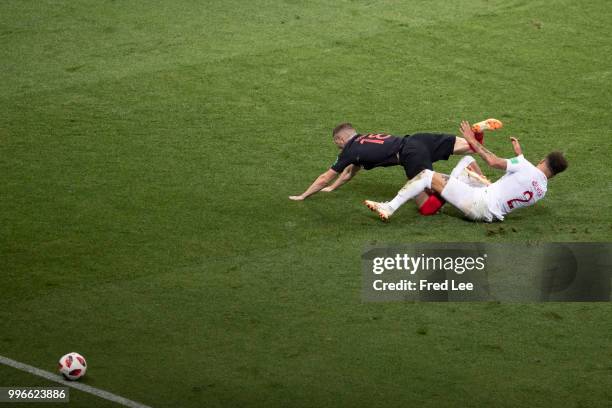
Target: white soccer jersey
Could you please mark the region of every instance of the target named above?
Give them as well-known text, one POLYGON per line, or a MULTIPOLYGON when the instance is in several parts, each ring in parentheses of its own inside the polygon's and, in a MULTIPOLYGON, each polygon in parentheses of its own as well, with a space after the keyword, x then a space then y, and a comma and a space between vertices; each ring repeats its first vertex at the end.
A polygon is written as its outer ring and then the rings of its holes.
POLYGON ((488 187, 487 201, 488 207, 492 214, 499 220, 503 220, 505 215, 518 208, 529 206, 534 204, 545 196, 547 189, 547 178, 542 171, 535 166, 521 155, 507 160, 507 167, 505 175, 497 181, 488 187))

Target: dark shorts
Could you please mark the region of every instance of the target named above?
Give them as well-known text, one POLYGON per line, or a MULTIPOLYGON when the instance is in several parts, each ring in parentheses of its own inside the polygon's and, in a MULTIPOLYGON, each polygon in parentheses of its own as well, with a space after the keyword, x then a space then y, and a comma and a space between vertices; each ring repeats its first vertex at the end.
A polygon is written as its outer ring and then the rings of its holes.
POLYGON ((435 133, 418 133, 410 136, 406 136, 402 149, 400 150, 399 159, 400 163, 404 168, 407 177, 410 179, 425 169, 433 170, 433 163, 440 160, 447 160, 453 152, 456 137, 455 135, 435 133))

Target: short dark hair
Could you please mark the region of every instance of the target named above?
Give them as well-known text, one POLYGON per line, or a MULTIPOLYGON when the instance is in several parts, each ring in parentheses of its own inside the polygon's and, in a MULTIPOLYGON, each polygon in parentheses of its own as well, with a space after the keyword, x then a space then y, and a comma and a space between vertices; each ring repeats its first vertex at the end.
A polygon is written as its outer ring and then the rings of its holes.
POLYGON ((562 153, 558 151, 550 152, 546 157, 546 163, 548 168, 549 168, 553 175, 563 172, 568 166, 567 160, 562 153))
POLYGON ((350 123, 346 122, 340 124, 333 129, 332 136, 335 139, 340 132, 346 129, 354 129, 353 125, 350 123))

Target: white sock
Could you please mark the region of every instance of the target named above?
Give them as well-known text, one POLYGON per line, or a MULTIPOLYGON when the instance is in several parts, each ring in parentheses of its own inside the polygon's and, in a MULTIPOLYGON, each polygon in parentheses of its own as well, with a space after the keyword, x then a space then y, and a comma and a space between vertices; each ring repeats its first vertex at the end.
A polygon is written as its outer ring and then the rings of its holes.
POLYGON ((431 185, 434 172, 430 170, 425 170, 410 180, 400 189, 395 198, 388 203, 391 208, 395 211, 401 206, 411 199, 412 199, 427 188, 431 188, 431 185))
POLYGON ((459 178, 464 169, 468 167, 471 163, 475 162, 475 160, 472 156, 466 155, 461 159, 452 171, 450 175, 451 177, 455 178, 459 178))

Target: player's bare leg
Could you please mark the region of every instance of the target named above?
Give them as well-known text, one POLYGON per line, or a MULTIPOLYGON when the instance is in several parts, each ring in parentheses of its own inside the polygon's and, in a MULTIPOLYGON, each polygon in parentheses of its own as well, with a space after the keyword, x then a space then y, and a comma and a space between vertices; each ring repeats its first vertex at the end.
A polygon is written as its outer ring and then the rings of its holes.
POLYGON ((437 173, 434 172, 432 176, 431 185, 431 189, 435 191, 437 193, 441 195, 448 181, 449 177, 443 174, 437 173))
POLYGON ((453 150, 453 154, 456 155, 463 155, 468 154, 474 152, 469 144, 464 138, 458 136, 455 138, 455 142, 453 150))

